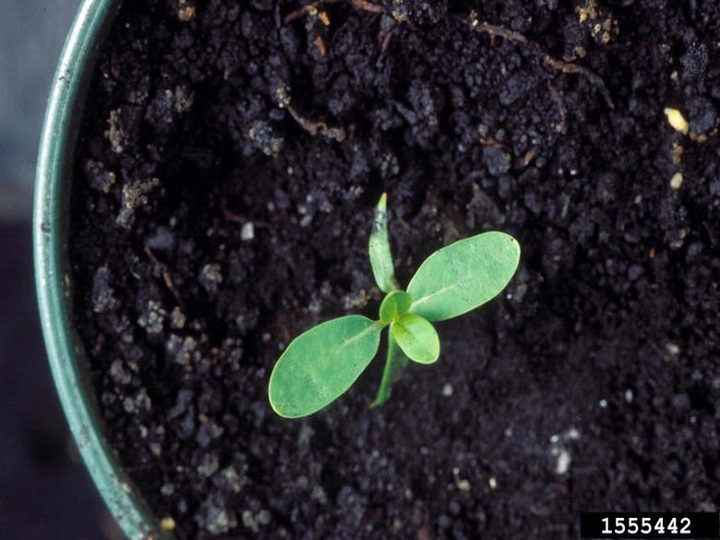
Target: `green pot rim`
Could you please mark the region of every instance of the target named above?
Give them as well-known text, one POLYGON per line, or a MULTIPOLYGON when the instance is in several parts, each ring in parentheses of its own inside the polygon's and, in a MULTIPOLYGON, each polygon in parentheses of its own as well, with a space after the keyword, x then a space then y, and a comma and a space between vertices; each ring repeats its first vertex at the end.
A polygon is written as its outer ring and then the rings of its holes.
POLYGON ((72 180, 74 149, 87 91, 100 49, 123 0, 83 0, 66 40, 50 93, 40 145, 36 175, 33 226, 35 277, 40 316, 47 352, 56 388, 76 444, 94 482, 113 516, 130 540, 174 540, 174 535, 162 529, 120 465, 118 457, 109 446, 103 434, 103 424, 96 401, 83 346, 71 324, 72 297, 68 249, 69 198, 72 180))

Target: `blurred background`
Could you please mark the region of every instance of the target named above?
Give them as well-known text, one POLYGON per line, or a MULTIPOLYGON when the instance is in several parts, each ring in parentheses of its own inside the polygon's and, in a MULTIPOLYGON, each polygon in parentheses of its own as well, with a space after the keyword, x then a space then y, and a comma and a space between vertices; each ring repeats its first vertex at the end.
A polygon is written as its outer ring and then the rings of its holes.
POLYGON ((81 0, 0 0, 0 539, 25 540, 115 540, 121 538, 80 461, 61 411, 47 365, 37 313, 33 279, 31 228, 33 177, 40 132, 48 93, 63 42, 81 0))

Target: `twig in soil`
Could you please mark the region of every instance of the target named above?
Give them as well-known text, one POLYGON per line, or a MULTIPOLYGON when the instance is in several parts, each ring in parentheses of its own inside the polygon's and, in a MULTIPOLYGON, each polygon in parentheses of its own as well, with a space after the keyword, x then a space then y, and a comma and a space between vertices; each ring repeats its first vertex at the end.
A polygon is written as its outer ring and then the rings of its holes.
POLYGON ((228 207, 227 198, 226 196, 222 196, 220 200, 220 204, 219 206, 224 218, 229 222, 236 223, 240 225, 244 225, 251 222, 255 228, 261 228, 271 230, 271 226, 267 221, 253 220, 242 214, 235 212, 228 207))
POLYGON ((324 41, 320 35, 318 35, 313 42, 316 47, 322 56, 325 56, 327 52, 327 47, 324 41))
POLYGON ((424 502, 419 500, 416 500, 413 509, 413 524, 416 529, 416 536, 417 540, 433 540, 433 536, 428 525, 429 523, 428 512, 424 502))
POLYGON ((533 149, 531 149, 526 152, 523 158, 523 163, 526 168, 533 160, 534 160, 537 155, 537 150, 533 149))
POLYGON ((334 128, 328 127, 326 123, 321 121, 311 121, 301 116, 291 105, 286 105, 287 108, 291 115, 300 126, 309 133, 314 136, 320 135, 339 142, 346 140, 347 134, 343 128, 334 128))
POLYGON ((177 525, 173 531, 175 535, 180 539, 178 540, 188 540, 188 537, 186 533, 178 526, 177 525))
POLYGON ((224 218, 228 221, 242 225, 249 221, 246 217, 229 209, 227 203, 227 197, 223 196, 220 202, 220 208, 224 218))
POLYGON ((332 4, 343 3, 347 3, 360 10, 366 11, 375 14, 382 13, 383 10, 381 6, 372 3, 365 0, 318 0, 293 11, 286 16, 284 20, 286 24, 304 16, 309 15, 316 15, 318 12, 318 6, 332 4))
POLYGON ((552 96, 558 108, 560 116, 560 124, 556 125, 556 129, 559 133, 564 134, 567 132, 567 108, 561 95, 557 88, 550 82, 548 82, 548 86, 552 96))
POLYGON ((163 280, 166 286, 170 291, 172 293, 183 312, 186 312, 186 308, 182 298, 173 283, 171 275, 166 265, 161 261, 157 257, 148 246, 145 246, 144 251, 153 262, 157 266, 161 269, 163 280))
POLYGON ((380 33, 379 36, 381 44, 381 55, 384 55, 386 52, 390 43, 390 41, 395 31, 394 27, 386 31, 380 33))
POLYGON ((395 216, 395 218, 398 222, 405 230, 410 231, 412 230, 412 227, 400 216, 395 216))
POLYGON ((394 19, 387 18, 386 20, 390 21, 391 26, 387 26, 380 24, 381 28, 377 38, 380 45, 380 52, 376 64, 376 68, 380 69, 381 68, 386 54, 397 27, 394 19))
POLYGON ((480 140, 481 145, 483 146, 508 150, 508 145, 499 141, 493 137, 489 136, 481 137, 480 140))
POLYGON ((525 36, 518 32, 499 26, 486 23, 481 23, 475 19, 472 19, 472 26, 482 32, 494 37, 499 37, 505 40, 522 44, 531 53, 541 58, 542 61, 551 68, 566 74, 578 74, 583 76, 594 86, 599 90, 611 110, 615 108, 609 92, 602 79, 597 74, 586 68, 572 63, 559 60, 547 54, 538 43, 528 40, 525 36))

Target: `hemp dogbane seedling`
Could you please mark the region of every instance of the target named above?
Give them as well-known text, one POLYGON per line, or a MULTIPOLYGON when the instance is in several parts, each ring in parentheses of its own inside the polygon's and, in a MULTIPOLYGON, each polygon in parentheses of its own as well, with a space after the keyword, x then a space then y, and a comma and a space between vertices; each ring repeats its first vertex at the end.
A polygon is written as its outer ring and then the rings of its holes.
POLYGON ((378 351, 382 329, 389 327, 386 362, 380 386, 373 407, 382 404, 389 398, 391 385, 398 380, 408 360, 423 364, 435 363, 440 353, 439 337, 431 322, 442 321, 465 314, 494 298, 505 288, 517 269, 521 247, 513 237, 501 232, 490 231, 455 242, 433 253, 421 264, 405 291, 400 289, 395 276, 388 235, 386 197, 383 193, 376 209, 369 245, 369 257, 376 284, 386 294, 379 308, 379 319, 374 321, 361 315, 348 315, 319 324, 294 339, 277 361, 270 378, 269 387, 269 402, 278 415, 288 418, 304 417, 315 413, 345 393, 367 367, 378 351))

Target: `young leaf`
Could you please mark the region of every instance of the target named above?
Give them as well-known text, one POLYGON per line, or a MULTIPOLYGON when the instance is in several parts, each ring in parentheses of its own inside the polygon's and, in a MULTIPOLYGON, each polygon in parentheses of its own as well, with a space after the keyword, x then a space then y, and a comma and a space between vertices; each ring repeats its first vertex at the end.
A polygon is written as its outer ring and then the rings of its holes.
POLYGON ((380 305, 379 312, 380 321, 385 324, 388 324, 395 319, 408 312, 412 304, 412 299, 408 293, 398 290, 394 290, 387 294, 380 305))
POLYGON ((517 241, 511 236, 501 232, 491 231, 458 241, 443 248, 434 253, 424 261, 413 277, 407 289, 413 300, 410 311, 430 321, 441 321, 461 315, 478 307, 498 295, 506 286, 516 271, 520 256, 520 247, 517 241))
POLYGON ((395 276, 388 235, 388 225, 386 205, 387 205, 387 195, 383 193, 375 210, 372 230, 369 242, 369 256, 374 277, 377 284, 381 291, 387 293, 397 287, 395 276))
POLYGON ((416 362, 427 364, 434 362, 439 358, 440 346, 438 334, 430 322, 419 316, 411 313, 407 313, 391 324, 391 332, 394 339, 408 358, 416 362))
POLYGON ((288 418, 296 418, 310 415, 321 409, 345 393, 365 369, 378 350, 382 325, 363 316, 351 315, 328 321, 312 328, 292 341, 275 365, 269 381, 269 398, 272 407, 278 415, 288 418))

